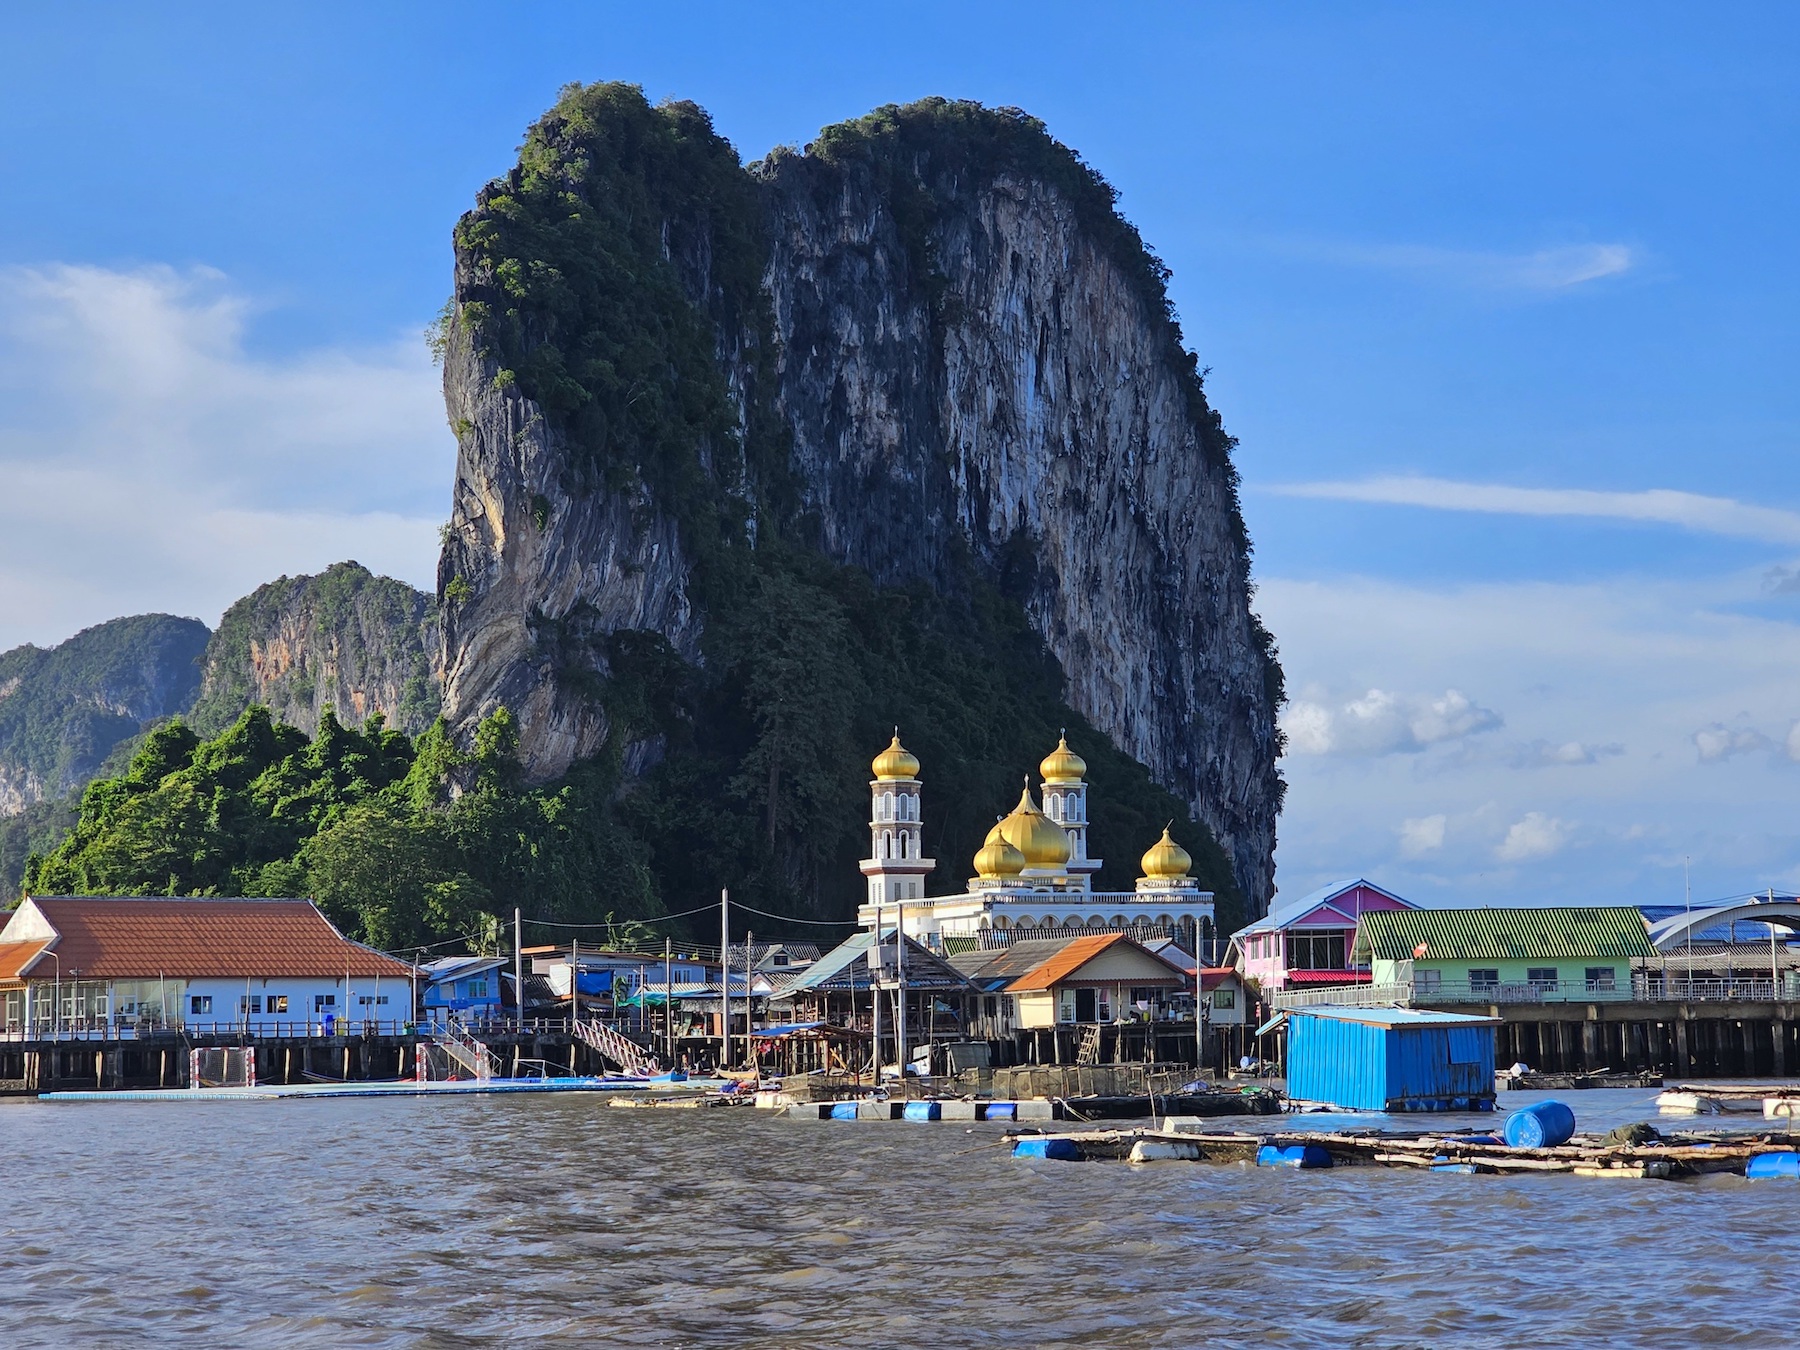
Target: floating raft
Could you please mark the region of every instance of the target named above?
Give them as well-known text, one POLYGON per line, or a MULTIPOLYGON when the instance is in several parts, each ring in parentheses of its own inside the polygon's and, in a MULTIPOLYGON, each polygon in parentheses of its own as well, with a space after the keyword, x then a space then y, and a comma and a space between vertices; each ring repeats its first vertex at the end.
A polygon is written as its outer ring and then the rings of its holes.
POLYGON ((1779 1099, 1785 1094, 1792 1094, 1796 1089, 1768 1084, 1736 1084, 1721 1082, 1717 1083, 1678 1083, 1668 1086, 1655 1100, 1660 1111, 1671 1114, 1765 1114, 1764 1099, 1779 1099))
POLYGON ((1239 1115, 1272 1115, 1280 1113, 1280 1100, 1276 1093, 1260 1089, 1242 1092, 1041 1098, 998 1101, 947 1098, 914 1100, 871 1098, 790 1104, 785 1110, 793 1118, 839 1120, 982 1121, 1007 1120, 1058 1120, 1087 1122, 1099 1120, 1148 1119, 1171 1116, 1188 1118, 1239 1115))
POLYGON ((415 1097, 586 1092, 702 1092, 716 1090, 717 1084, 711 1080, 664 1081, 613 1077, 572 1077, 437 1081, 421 1082, 410 1080, 225 1087, 190 1089, 175 1088, 45 1092, 38 1095, 43 1101, 167 1102, 189 1104, 331 1098, 415 1097))
POLYGON ((1179 1161, 1285 1166, 1309 1170, 1350 1166, 1374 1166, 1480 1174, 1558 1173, 1607 1178, 1672 1179, 1718 1173, 1800 1177, 1800 1159, 1787 1135, 1671 1136, 1659 1142, 1635 1145, 1609 1143, 1599 1136, 1577 1136, 1562 1146, 1538 1148, 1511 1148, 1493 1134, 1401 1134, 1374 1132, 1179 1132, 1141 1129, 1005 1135, 1017 1157, 1074 1160, 1179 1161), (1763 1155, 1772 1159, 1751 1171, 1752 1161, 1763 1155))
POLYGON ((1496 1088, 1501 1091, 1536 1090, 1575 1090, 1613 1088, 1618 1089, 1639 1089, 1663 1086, 1664 1076, 1657 1073, 1631 1073, 1600 1070, 1580 1073, 1550 1073, 1528 1072, 1521 1074, 1502 1072, 1496 1075, 1496 1088))

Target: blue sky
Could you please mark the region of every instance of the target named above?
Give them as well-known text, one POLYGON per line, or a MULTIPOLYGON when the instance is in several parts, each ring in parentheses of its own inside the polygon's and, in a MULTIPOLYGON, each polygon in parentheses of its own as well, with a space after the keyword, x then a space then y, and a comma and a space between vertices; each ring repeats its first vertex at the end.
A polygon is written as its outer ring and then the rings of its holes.
POLYGON ((885 102, 940 93, 1029 108, 1119 186, 1123 208, 1174 270, 1173 296, 1239 449, 1263 608, 1288 658, 1291 795, 1279 859, 1284 893, 1355 871, 1422 898, 1678 896, 1684 858, 1702 895, 1800 883, 1793 805, 1799 781, 1800 527, 1800 256, 1793 246, 1800 119, 1800 17, 1783 5, 1193 6, 1025 6, 791 7, 431 5, 267 7, 46 6, 11 16, 0 67, 0 474, 0 645, 50 641, 115 614, 163 608, 206 618, 262 580, 348 557, 428 585, 454 454, 419 331, 449 290, 449 227, 565 81, 620 77, 703 104, 747 158, 885 102))

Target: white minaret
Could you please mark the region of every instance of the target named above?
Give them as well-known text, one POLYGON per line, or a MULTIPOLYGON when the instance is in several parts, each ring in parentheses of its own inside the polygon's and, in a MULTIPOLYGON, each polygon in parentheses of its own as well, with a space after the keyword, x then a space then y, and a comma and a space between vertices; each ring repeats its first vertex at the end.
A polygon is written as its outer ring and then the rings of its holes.
POLYGON ((1101 860, 1089 858, 1087 837, 1088 825, 1086 771, 1086 763, 1067 746, 1065 730, 1057 748, 1041 762, 1043 812, 1062 829, 1069 838, 1070 852, 1067 871, 1075 889, 1092 890, 1092 877, 1103 865, 1101 860))
POLYGON ((935 859, 923 857, 919 761, 900 744, 897 729, 891 744, 872 762, 871 853, 859 866, 868 881, 867 903, 888 905, 924 897, 924 879, 935 867, 935 859))

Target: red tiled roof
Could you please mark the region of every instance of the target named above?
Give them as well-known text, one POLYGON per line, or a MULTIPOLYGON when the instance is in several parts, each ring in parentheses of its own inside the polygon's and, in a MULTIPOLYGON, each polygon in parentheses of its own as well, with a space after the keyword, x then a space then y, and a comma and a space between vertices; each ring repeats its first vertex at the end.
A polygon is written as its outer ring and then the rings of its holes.
POLYGON ((33 939, 24 941, 0 942, 0 980, 14 980, 47 945, 45 940, 33 939))
POLYGON ((1201 972, 1201 986, 1202 992, 1208 991, 1216 987, 1229 977, 1237 976, 1237 971, 1234 966, 1204 967, 1201 972))
POLYGON ((1349 971, 1305 970, 1289 970, 1285 976, 1286 982, 1294 984, 1344 985, 1367 983, 1372 980, 1372 972, 1367 970, 1349 971))
POLYGON ((1081 967, 1117 943, 1127 943, 1145 957, 1164 966, 1177 978, 1186 978, 1178 966, 1150 951, 1121 931, 1076 938, 1035 968, 1020 976, 1006 987, 1008 993, 1045 991, 1070 977, 1081 967))
POLYGON ((147 978, 164 975, 186 978, 378 976, 406 977, 411 967, 343 937, 310 901, 273 900, 32 897, 32 902, 60 936, 52 949, 65 978, 74 970, 93 978, 147 978))

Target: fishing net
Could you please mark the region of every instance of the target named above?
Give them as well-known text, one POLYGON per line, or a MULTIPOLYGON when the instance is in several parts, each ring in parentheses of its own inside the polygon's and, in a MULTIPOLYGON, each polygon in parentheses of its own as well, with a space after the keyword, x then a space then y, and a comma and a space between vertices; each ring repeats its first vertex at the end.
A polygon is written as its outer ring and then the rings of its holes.
POLYGON ((253 1048, 241 1047, 198 1048, 191 1052, 191 1083, 197 1087, 232 1087, 255 1086, 255 1052, 253 1048))

